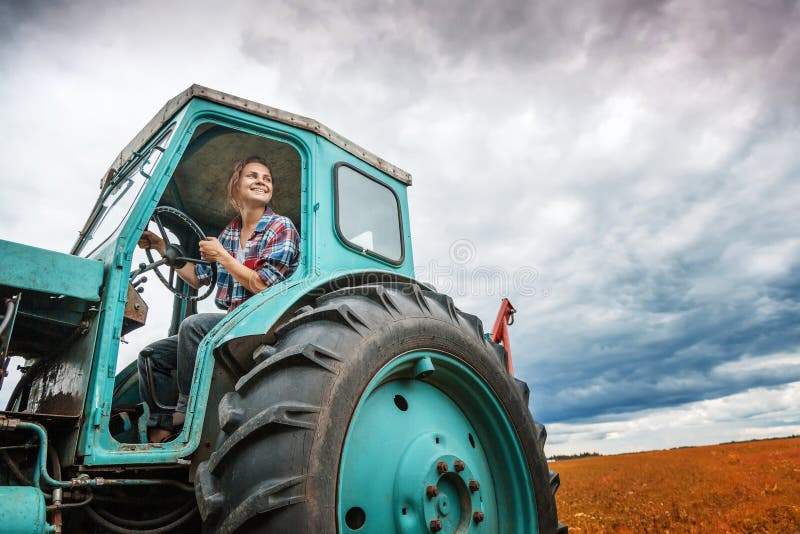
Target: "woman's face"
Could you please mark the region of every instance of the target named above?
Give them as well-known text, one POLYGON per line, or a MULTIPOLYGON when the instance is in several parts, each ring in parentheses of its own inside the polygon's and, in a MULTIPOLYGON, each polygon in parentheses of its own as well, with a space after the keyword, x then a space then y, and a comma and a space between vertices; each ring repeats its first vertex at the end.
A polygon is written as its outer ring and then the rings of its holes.
POLYGON ((272 179, 270 169, 261 163, 253 162, 244 166, 237 190, 236 199, 241 207, 248 206, 264 206, 268 204, 272 198, 273 188, 272 179))

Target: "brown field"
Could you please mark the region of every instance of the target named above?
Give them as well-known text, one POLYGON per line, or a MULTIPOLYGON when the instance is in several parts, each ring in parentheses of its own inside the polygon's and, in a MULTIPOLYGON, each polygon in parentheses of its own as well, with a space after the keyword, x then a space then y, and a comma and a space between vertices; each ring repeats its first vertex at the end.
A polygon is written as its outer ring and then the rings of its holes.
POLYGON ((753 533, 800 533, 800 437, 609 456, 591 457, 552 462, 550 468, 560 473, 561 486, 557 494, 559 518, 570 527, 572 533, 632 532, 753 533))

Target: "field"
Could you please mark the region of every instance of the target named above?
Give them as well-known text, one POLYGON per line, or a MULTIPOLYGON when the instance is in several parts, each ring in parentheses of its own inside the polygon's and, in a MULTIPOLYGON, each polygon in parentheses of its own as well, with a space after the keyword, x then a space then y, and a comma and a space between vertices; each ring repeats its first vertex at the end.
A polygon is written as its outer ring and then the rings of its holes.
POLYGON ((552 462, 550 468, 560 473, 561 486, 557 494, 559 518, 570 527, 571 533, 636 532, 685 532, 800 533, 800 438, 779 439, 608 456, 598 456, 552 462))

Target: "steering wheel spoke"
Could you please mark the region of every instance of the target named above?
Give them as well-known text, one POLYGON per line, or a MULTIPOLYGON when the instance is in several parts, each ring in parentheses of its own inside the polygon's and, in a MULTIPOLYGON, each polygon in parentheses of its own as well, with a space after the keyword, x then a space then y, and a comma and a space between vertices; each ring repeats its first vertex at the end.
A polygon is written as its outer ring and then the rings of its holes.
POLYGON ((165 242, 165 245, 168 246, 171 244, 167 233, 165 228, 157 212, 154 212, 153 216, 152 216, 151 220, 155 222, 158 228, 160 234, 162 238, 165 242))
POLYGON ((162 265, 167 265, 167 258, 163 258, 157 261, 152 261, 148 265, 141 264, 140 268, 134 271, 130 275, 130 279, 133 279, 146 272, 152 270, 156 269, 162 265))

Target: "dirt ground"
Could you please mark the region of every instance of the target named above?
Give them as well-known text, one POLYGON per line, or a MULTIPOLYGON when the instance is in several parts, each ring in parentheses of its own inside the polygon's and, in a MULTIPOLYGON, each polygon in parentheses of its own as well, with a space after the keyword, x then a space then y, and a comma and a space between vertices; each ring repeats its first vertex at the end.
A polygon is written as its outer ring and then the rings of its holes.
POLYGON ((800 533, 800 438, 779 439, 609 456, 592 457, 552 462, 550 468, 560 473, 561 487, 556 495, 560 520, 568 525, 571 533, 639 532, 677 533, 681 532, 702 533, 800 533))

